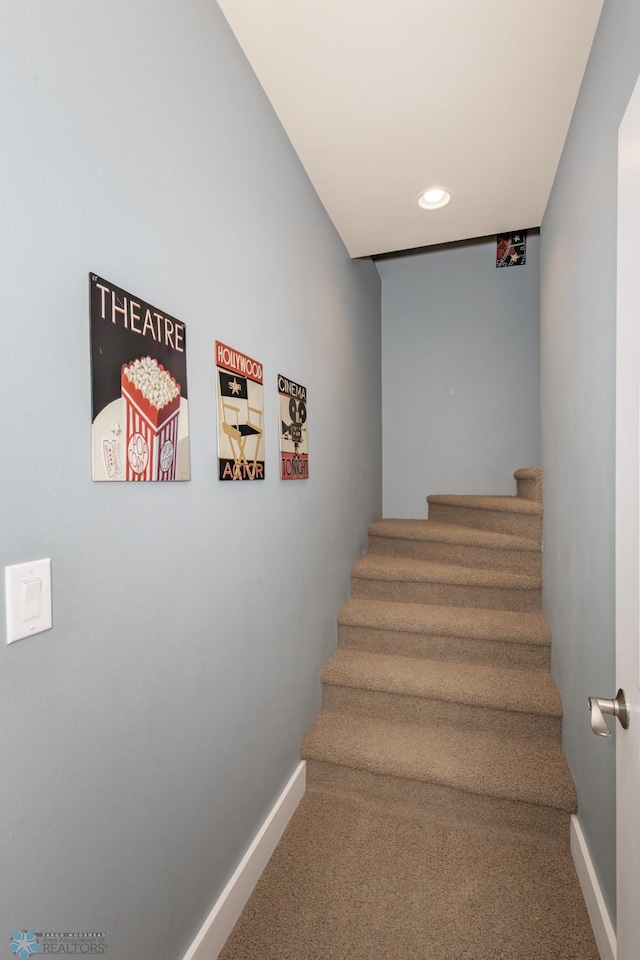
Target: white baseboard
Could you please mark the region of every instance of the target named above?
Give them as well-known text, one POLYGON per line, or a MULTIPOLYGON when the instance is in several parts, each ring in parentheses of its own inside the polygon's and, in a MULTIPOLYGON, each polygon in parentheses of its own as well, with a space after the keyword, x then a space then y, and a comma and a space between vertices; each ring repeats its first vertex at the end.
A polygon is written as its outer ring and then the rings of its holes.
POLYGON ((571 819, 571 850, 574 862, 593 929, 601 960, 616 960, 617 950, 617 939, 602 893, 582 828, 578 817, 574 815, 571 819))
POLYGON ((293 814, 306 789, 306 763, 301 761, 260 829, 224 890, 218 899, 184 957, 184 960, 216 960, 293 814))

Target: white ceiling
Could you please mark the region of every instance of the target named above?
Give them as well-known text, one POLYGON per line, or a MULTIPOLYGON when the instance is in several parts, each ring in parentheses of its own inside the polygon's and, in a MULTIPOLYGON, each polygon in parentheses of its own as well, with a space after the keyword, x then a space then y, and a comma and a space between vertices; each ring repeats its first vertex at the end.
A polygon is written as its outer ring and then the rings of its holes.
POLYGON ((314 0, 217 0, 227 18, 351 256, 371 255, 540 225, 604 0, 314 0), (453 197, 448 207, 428 213, 415 202, 419 193, 434 184, 448 187, 453 197))

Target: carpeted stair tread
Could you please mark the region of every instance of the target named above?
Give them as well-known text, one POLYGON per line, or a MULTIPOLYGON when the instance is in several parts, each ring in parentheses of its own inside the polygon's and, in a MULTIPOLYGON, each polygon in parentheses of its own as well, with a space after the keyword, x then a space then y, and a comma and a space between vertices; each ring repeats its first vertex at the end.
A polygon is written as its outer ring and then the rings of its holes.
POLYGON ((517 486, 517 496, 526 500, 542 503, 542 474, 541 467, 536 467, 520 469, 515 471, 514 476, 517 486))
POLYGON ((476 608, 384 601, 362 598, 351 598, 343 605, 338 615, 339 625, 460 637, 551 646, 550 628, 542 614, 505 611, 476 608))
POLYGON ((536 467, 523 468, 516 470, 513 475, 516 480, 541 480, 542 471, 540 466, 534 466, 536 467))
POLYGON ((558 717, 562 717, 562 702, 556 686, 548 670, 538 669, 522 669, 489 665, 468 664, 442 660, 417 659, 380 654, 338 649, 324 665, 321 676, 322 682, 326 684, 485 707, 499 710, 558 717))
POLYGON ((501 512, 539 516, 543 516, 543 508, 542 503, 515 496, 491 496, 438 494, 428 496, 426 501, 430 504, 501 512))
POLYGON ((351 570, 351 577, 371 580, 417 582, 430 582, 468 586, 491 587, 510 589, 539 590, 542 585, 542 578, 506 571, 476 568, 381 554, 368 554, 354 564, 351 570))
POLYGON ((396 539, 405 539, 419 541, 437 541, 496 549, 511 550, 536 551, 536 546, 527 538, 457 525, 433 519, 422 520, 396 519, 391 518, 378 521, 369 527, 368 535, 396 539))
POLYGON ((378 720, 346 714, 323 712, 318 715, 303 739, 302 758, 366 770, 371 773, 439 784, 466 792, 546 806, 573 813, 577 807, 575 789, 561 748, 548 745, 523 743, 507 736, 486 732, 474 732, 441 726, 432 727, 378 720))

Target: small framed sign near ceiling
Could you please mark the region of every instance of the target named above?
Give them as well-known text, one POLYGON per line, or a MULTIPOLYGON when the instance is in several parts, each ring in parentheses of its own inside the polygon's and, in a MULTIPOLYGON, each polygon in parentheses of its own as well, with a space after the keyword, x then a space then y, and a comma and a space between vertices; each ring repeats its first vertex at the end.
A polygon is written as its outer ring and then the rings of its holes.
POLYGON ((527 230, 523 230, 497 236, 496 259, 496 268, 515 266, 518 265, 525 265, 526 261, 527 230))

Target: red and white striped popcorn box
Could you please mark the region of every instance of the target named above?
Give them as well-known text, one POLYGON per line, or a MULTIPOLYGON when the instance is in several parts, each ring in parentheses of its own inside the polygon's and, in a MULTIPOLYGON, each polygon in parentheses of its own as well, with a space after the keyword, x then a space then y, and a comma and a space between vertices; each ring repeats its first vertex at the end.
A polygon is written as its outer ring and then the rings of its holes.
MULTIPOLYGON (((121 368, 121 392, 124 403, 126 430, 126 481, 175 480, 176 472, 178 424, 181 396, 181 386, 158 361, 152 361, 159 374, 166 372, 177 394, 158 408, 132 381, 124 372, 136 362, 132 361, 121 368)), ((141 363, 152 358, 140 358, 141 363)))

